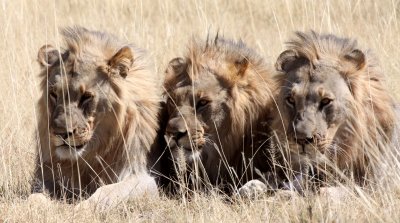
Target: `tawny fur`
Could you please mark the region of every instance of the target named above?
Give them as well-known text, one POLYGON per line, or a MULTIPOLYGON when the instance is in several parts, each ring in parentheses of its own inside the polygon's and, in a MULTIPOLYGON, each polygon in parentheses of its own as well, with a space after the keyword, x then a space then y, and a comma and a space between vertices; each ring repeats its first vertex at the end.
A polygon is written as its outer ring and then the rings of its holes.
MULTIPOLYGON (((339 169, 343 170, 347 169, 362 179, 369 170, 372 158, 387 148, 390 142, 396 122, 394 107, 394 102, 387 89, 385 83, 385 77, 382 70, 379 66, 378 61, 370 51, 366 50, 361 50, 365 56, 365 61, 360 69, 351 67, 345 57, 353 52, 360 49, 355 40, 344 38, 340 38, 333 35, 321 35, 312 31, 307 33, 297 32, 295 38, 287 43, 287 49, 295 52, 300 57, 306 58, 312 66, 321 61, 328 64, 340 72, 341 76, 346 82, 351 92, 352 97, 347 109, 348 117, 346 121, 340 128, 342 131, 336 133, 332 140, 340 143, 340 145, 344 152, 338 153, 336 157, 330 157, 332 162, 336 164, 339 169)), ((281 118, 280 113, 276 112, 274 126, 275 130, 280 133, 284 133, 292 120, 285 116, 281 118)), ((280 86, 284 86, 287 79, 287 73, 282 72, 277 75, 277 80, 280 86)), ((284 108, 285 104, 285 98, 279 98, 280 109, 284 108)), ((283 142, 287 139, 282 135, 279 140, 283 142)))
MULTIPOLYGON (((212 130, 215 126, 210 122, 206 124, 199 122, 202 127, 196 126, 196 115, 193 113, 189 115, 185 113, 186 124, 189 129, 204 129, 204 135, 213 142, 206 141, 205 146, 201 148, 201 161, 206 173, 212 184, 227 182, 235 184, 241 183, 258 176, 255 172, 256 168, 262 171, 267 167, 268 159, 260 147, 269 145, 268 138, 270 108, 275 105, 271 95, 274 90, 272 78, 273 69, 266 61, 241 41, 233 41, 217 37, 206 41, 192 40, 188 45, 188 50, 183 60, 186 61, 182 71, 174 71, 174 65, 170 65, 166 73, 165 87, 166 91, 165 95, 171 99, 170 106, 174 107, 174 102, 189 100, 202 92, 210 92, 214 90, 212 85, 200 89, 192 84, 198 80, 204 83, 208 81, 212 84, 216 84, 228 96, 224 102, 228 111, 222 118, 223 126, 217 127, 216 131, 212 130), (194 90, 189 93, 182 93, 181 89, 189 86, 194 90), (219 153, 215 147, 219 148, 219 153)), ((213 95, 211 99, 216 99, 218 95, 213 95)))
MULTIPOLYGON (((106 75, 104 79, 112 90, 106 93, 113 110, 109 118, 98 124, 99 128, 95 130, 95 134, 89 143, 85 154, 76 161, 62 160, 57 157, 49 138, 49 122, 52 118, 48 107, 48 79, 57 65, 42 68, 40 75, 42 95, 38 103, 38 128, 39 144, 37 150, 37 170, 35 176, 34 192, 47 191, 56 196, 67 196, 83 194, 90 195, 103 185, 119 182, 134 174, 146 174, 147 157, 151 146, 156 136, 156 132, 158 128, 157 117, 161 95, 159 79, 146 56, 144 51, 130 44, 125 43, 110 34, 92 31, 79 27, 62 29, 62 33, 66 46, 63 56, 67 51, 68 57, 62 64, 67 72, 71 70, 75 63, 82 63, 82 57, 91 61, 87 66, 88 69, 93 69, 106 75), (126 61, 128 68, 125 78, 117 77, 118 73, 110 69, 110 60, 122 47, 129 47, 132 51, 134 60, 132 64, 126 61)), ((102 112, 102 108, 98 107, 94 116, 95 123, 96 117, 102 112)), ((102 83, 90 83, 101 88, 102 83)))

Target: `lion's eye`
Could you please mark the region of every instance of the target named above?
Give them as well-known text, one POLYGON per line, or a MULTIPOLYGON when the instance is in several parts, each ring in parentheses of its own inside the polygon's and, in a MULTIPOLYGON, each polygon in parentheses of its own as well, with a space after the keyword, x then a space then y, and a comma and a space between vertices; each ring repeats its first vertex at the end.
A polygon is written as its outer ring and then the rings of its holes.
POLYGON ((330 104, 333 100, 329 98, 325 98, 321 100, 320 103, 320 107, 322 108, 330 104))
POLYGON ((209 100, 205 99, 201 99, 197 102, 196 106, 196 110, 202 109, 203 108, 207 106, 210 102, 209 100))
POLYGON ((291 106, 294 106, 295 104, 295 99, 292 97, 290 96, 286 98, 286 102, 291 106))
POLYGON ((83 94, 80 100, 80 106, 83 106, 91 101, 92 101, 92 100, 94 96, 92 93, 87 92, 83 94))

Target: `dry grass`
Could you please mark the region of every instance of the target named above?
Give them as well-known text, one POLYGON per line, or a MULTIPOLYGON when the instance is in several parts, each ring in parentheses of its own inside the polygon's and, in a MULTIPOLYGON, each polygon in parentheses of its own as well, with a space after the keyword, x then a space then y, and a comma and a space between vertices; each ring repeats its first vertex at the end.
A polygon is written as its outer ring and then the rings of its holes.
POLYGON ((169 59, 183 54, 188 39, 192 36, 206 37, 208 30, 214 32, 218 30, 226 37, 241 38, 273 63, 283 48, 284 41, 296 30, 304 30, 313 29, 317 31, 332 32, 340 35, 356 37, 362 45, 373 49, 379 57, 390 80, 388 84, 396 96, 400 94, 395 87, 399 84, 400 63, 398 47, 400 43, 400 0, 362 1, 350 1, 346 0, 330 1, 305 0, 301 1, 246 0, 172 1, 132 1, 114 0, 106 1, 84 0, 59 1, 43 0, 0 0, 0 190, 0 221, 22 222, 29 221, 55 222, 64 221, 86 221, 90 222, 117 221, 135 221, 178 222, 186 221, 219 222, 249 222, 270 221, 274 222, 301 221, 378 222, 376 221, 397 222, 400 217, 400 189, 395 187, 400 184, 400 172, 390 168, 386 172, 390 180, 367 193, 351 193, 339 199, 335 199, 319 196, 286 198, 282 197, 271 198, 265 197, 255 201, 230 203, 223 197, 212 195, 199 195, 189 201, 161 199, 161 201, 143 201, 132 203, 111 212, 102 214, 89 212, 74 213, 72 206, 58 202, 47 204, 35 204, 25 200, 29 190, 28 182, 32 176, 34 152, 36 141, 34 137, 36 118, 35 104, 39 94, 37 75, 36 52, 45 43, 59 45, 57 27, 78 24, 93 29, 109 31, 146 49, 152 54, 159 73, 163 71, 169 59))

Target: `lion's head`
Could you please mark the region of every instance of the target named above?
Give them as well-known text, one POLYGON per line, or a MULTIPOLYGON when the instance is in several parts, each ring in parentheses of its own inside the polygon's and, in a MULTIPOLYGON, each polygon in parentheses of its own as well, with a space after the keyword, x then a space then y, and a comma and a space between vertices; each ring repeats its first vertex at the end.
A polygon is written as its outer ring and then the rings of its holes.
POLYGON ((52 177, 46 172, 53 171, 60 174, 50 182, 64 178, 66 184, 77 184, 79 177, 83 186, 91 183, 95 184, 115 182, 134 172, 145 171, 147 154, 155 138, 158 126, 157 119, 161 97, 161 90, 157 75, 151 69, 143 51, 129 44, 123 43, 114 36, 104 33, 92 31, 79 27, 62 29, 62 33, 67 46, 62 52, 47 44, 39 49, 38 60, 41 66, 41 87, 43 93, 39 101, 39 113, 38 126, 40 141, 38 162, 44 163, 45 180, 52 177), (52 168, 61 168, 56 171, 52 168), (75 168, 79 169, 78 173, 75 168))
POLYGON ((41 101, 45 103, 47 110, 43 115, 49 120, 48 124, 51 148, 53 147, 56 155, 61 159, 70 159, 74 160, 101 145, 101 137, 105 127, 113 123, 117 125, 119 110, 119 89, 113 88, 113 82, 121 81, 126 77, 134 59, 132 49, 128 46, 123 47, 116 52, 112 50, 103 50, 93 43, 89 43, 94 35, 83 30, 63 30, 69 49, 62 53, 50 45, 45 45, 39 50, 38 59, 43 69, 44 82, 41 84, 44 91, 41 101), (78 31, 80 35, 69 39, 71 32, 78 31))
POLYGON ((276 68, 280 73, 277 77, 281 87, 278 96, 281 118, 276 118, 274 127, 278 134, 280 143, 287 143, 291 159, 296 167, 304 161, 315 164, 322 164, 328 160, 338 164, 341 169, 352 168, 362 172, 366 164, 366 153, 370 150, 378 147, 377 139, 385 141, 390 138, 394 122, 393 102, 384 85, 384 77, 377 65, 377 60, 367 51, 360 50, 355 41, 330 35, 320 35, 314 32, 305 33, 297 32, 297 39, 288 42, 288 49, 281 54, 276 63, 276 68))
MULTIPOLYGON (((95 144, 97 140, 93 137, 95 131, 103 131, 100 126, 105 124, 104 121, 116 122, 112 103, 117 97, 108 81, 109 78, 105 69, 101 69, 101 66, 107 66, 106 61, 97 61, 92 55, 82 54, 77 55, 71 51, 67 51, 62 54, 56 49, 49 45, 45 45, 39 51, 39 61, 44 69, 43 75, 47 75, 43 84, 44 92, 42 99, 46 104, 47 109, 46 116, 49 121, 49 130, 50 142, 55 151, 55 154, 61 159, 71 159, 75 160, 96 146, 95 144)), ((132 61, 133 58, 129 48, 123 48, 112 58, 116 59, 126 51, 127 55, 127 62, 132 61)))
POLYGON ((166 74, 165 86, 169 119, 166 131, 166 137, 173 154, 183 153, 187 163, 191 163, 197 159, 201 160, 211 181, 215 181, 219 171, 237 165, 243 154, 247 155, 253 151, 251 156, 255 154, 257 149, 252 150, 251 140, 252 136, 257 130, 257 126, 261 126, 262 120, 266 121, 271 101, 271 69, 260 57, 242 43, 216 37, 215 40, 202 43, 194 40, 189 44, 189 51, 184 58, 176 58, 170 61, 166 74))

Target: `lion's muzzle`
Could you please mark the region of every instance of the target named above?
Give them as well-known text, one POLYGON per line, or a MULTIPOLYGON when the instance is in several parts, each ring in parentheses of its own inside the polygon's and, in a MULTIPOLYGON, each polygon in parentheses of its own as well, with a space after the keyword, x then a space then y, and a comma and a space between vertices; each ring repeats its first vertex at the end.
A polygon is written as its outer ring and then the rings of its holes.
POLYGON ((80 111, 75 109, 71 106, 69 106, 69 109, 64 109, 59 107, 53 114, 53 118, 51 124, 52 140, 55 146, 59 148, 64 148, 66 149, 73 148, 77 150, 84 148, 86 144, 90 141, 92 133, 91 132, 91 126, 89 123, 80 111))
POLYGON ((198 150, 202 148, 205 143, 204 132, 203 128, 199 125, 196 125, 195 120, 194 121, 187 119, 186 120, 180 117, 176 117, 171 119, 168 123, 166 131, 166 136, 168 141, 167 143, 172 147, 181 147, 187 150, 193 151, 193 149, 198 150))

